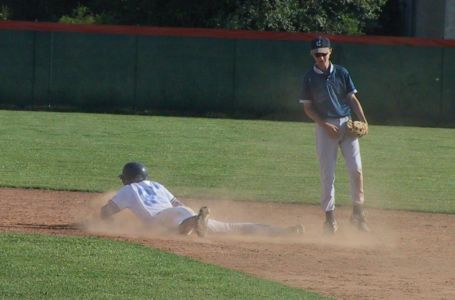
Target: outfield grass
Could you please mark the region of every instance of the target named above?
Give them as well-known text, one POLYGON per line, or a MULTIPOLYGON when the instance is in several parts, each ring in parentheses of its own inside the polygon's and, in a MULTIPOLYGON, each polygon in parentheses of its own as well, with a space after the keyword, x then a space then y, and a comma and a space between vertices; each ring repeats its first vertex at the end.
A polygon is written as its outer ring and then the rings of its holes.
POLYGON ((5 299, 324 299, 320 296, 298 289, 290 288, 274 282, 256 279, 239 272, 229 271, 219 267, 200 263, 188 258, 162 252, 139 245, 124 242, 104 240, 95 238, 59 237, 19 234, 0 234, 0 298, 5 299))
MULTIPOLYGON (((314 144, 314 127, 310 123, 266 121, 92 114, 35 112, 0 111, 2 150, 0 158, 0 186, 93 191, 105 191, 119 188, 120 182, 116 176, 125 162, 135 160, 143 162, 149 166, 151 177, 164 184, 179 197, 224 198, 244 200, 291 202, 316 204, 319 200, 319 173, 314 144)), ((451 213, 455 213, 455 138, 455 129, 382 126, 371 126, 369 135, 361 140, 365 179, 366 205, 372 207, 451 213)), ((350 200, 346 173, 343 160, 339 158, 336 187, 337 205, 349 205, 350 200)))

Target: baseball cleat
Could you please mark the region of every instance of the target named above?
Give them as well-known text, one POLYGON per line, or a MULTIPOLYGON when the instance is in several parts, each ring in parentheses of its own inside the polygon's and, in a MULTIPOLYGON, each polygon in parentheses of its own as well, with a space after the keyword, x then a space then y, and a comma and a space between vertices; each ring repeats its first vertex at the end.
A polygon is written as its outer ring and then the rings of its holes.
POLYGON ((299 235, 304 234, 305 230, 304 226, 301 224, 297 224, 299 225, 292 226, 287 228, 288 233, 294 235, 299 235))
POLYGON ((370 232, 369 226, 367 224, 363 217, 355 216, 357 215, 352 215, 350 219, 351 223, 352 224, 356 227, 361 231, 366 232, 370 232))
POLYGON ((366 232, 370 232, 369 226, 367 225, 366 218, 365 219, 366 214, 362 207, 360 206, 354 206, 353 210, 353 214, 352 214, 350 219, 351 223, 361 231, 366 232))
POLYGON ((329 235, 336 233, 338 229, 338 225, 335 218, 335 214, 334 211, 328 211, 324 214, 326 214, 326 221, 324 222, 323 231, 324 229, 324 234, 329 235))
POLYGON ((178 229, 180 234, 185 235, 190 235, 194 230, 198 215, 195 216, 193 216, 186 219, 180 224, 178 229))
POLYGON ((338 225, 335 219, 331 221, 328 220, 324 222, 323 231, 324 229, 324 234, 329 235, 335 234, 338 230, 338 225))
POLYGON ((197 235, 201 237, 205 236, 207 232, 207 225, 209 213, 209 209, 206 207, 202 207, 199 211, 198 215, 195 215, 184 220, 179 226, 179 233, 183 235, 189 235, 194 231, 196 231, 197 235))
POLYGON ((200 209, 196 219, 196 223, 195 228, 196 232, 199 237, 205 237, 207 233, 207 228, 208 218, 210 213, 209 208, 204 206, 200 209))

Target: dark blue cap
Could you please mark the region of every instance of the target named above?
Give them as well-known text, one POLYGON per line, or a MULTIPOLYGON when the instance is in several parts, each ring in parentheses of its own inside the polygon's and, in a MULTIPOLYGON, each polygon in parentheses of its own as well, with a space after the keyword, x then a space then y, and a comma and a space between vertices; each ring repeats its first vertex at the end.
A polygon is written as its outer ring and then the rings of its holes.
POLYGON ((322 49, 325 48, 331 48, 331 44, 329 39, 324 37, 319 36, 319 37, 312 40, 311 43, 311 49, 312 51, 315 50, 314 52, 319 52, 318 49, 324 50, 322 49))

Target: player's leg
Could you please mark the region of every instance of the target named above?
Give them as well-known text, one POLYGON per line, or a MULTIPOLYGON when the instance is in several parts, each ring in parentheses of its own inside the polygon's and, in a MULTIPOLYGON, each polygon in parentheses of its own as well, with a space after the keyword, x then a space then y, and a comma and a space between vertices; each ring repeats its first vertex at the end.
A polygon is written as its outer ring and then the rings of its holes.
POLYGON ((241 222, 235 223, 223 222, 213 219, 209 219, 207 225, 208 231, 212 233, 221 234, 230 234, 253 235, 257 235, 278 236, 282 235, 303 234, 304 230, 303 225, 299 225, 288 227, 280 227, 269 225, 255 223, 249 222, 241 222))
POLYGON ((353 205, 363 205, 364 201, 363 176, 359 142, 357 138, 349 137, 345 137, 340 144, 341 151, 344 158, 346 167, 349 174, 351 196, 353 205))
POLYGON ((316 148, 319 160, 320 168, 321 194, 321 206, 326 216, 326 219, 324 223, 324 231, 327 233, 332 233, 336 232, 338 228, 335 216, 335 186, 334 188, 335 176, 336 162, 339 144, 338 145, 339 140, 330 137, 322 127, 316 125, 316 148))
POLYGON ((329 211, 335 209, 335 192, 334 185, 335 177, 336 161, 338 149, 338 141, 330 137, 322 127, 316 125, 316 148, 319 160, 320 169, 321 191, 321 204, 323 211, 329 211))
POLYGON ((195 212, 191 208, 184 206, 179 206, 177 207, 169 208, 162 211, 153 218, 153 226, 159 226, 164 229, 171 231, 187 234, 191 233, 194 228, 190 228, 190 226, 181 226, 181 224, 193 217, 196 216, 195 212))
POLYGON ((363 176, 359 142, 358 138, 346 136, 340 145, 341 149, 349 175, 351 196, 353 207, 353 213, 351 217, 351 222, 363 231, 370 231, 365 219, 365 213, 363 208, 364 202, 364 195, 363 176))

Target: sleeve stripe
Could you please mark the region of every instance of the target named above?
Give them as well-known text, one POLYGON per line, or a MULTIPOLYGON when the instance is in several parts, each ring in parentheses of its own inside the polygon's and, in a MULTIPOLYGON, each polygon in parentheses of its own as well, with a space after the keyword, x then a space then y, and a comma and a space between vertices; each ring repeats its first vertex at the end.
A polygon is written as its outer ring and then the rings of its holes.
POLYGON ((355 88, 354 90, 348 93, 347 95, 350 96, 357 93, 358 92, 355 88))

